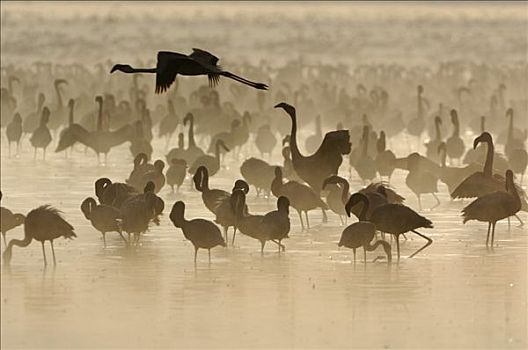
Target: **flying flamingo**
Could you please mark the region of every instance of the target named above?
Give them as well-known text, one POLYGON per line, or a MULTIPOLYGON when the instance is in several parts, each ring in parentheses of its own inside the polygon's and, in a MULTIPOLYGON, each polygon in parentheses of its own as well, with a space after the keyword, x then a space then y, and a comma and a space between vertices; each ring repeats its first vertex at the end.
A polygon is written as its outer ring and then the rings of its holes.
POLYGON ((110 72, 119 71, 126 73, 156 73, 156 87, 155 91, 157 94, 165 92, 172 84, 175 80, 178 74, 188 76, 207 75, 211 87, 216 86, 221 76, 226 77, 260 90, 267 90, 268 86, 266 84, 253 82, 222 69, 217 63, 219 59, 210 53, 201 49, 193 48, 193 52, 188 55, 173 52, 163 51, 158 52, 157 59, 157 64, 155 68, 134 68, 129 65, 123 64, 118 64, 114 65, 110 72))

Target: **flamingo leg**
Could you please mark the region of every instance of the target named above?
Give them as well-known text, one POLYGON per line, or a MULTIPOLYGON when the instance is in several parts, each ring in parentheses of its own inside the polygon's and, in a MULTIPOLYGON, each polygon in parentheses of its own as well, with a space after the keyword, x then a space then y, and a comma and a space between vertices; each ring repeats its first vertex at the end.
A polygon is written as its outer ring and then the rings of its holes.
POLYGON ((508 231, 512 230, 511 229, 511 224, 510 217, 507 218, 508 224, 508 231))
POLYGON ((491 239, 491 246, 493 249, 494 245, 494 237, 496 225, 496 222, 493 222, 492 230, 491 239))
POLYGON ((439 199, 436 194, 436 193, 433 192, 432 194, 435 199, 437 203, 431 208, 431 210, 436 208, 437 207, 441 204, 439 199))
POLYGON ((43 151, 43 160, 47 159, 46 158, 46 148, 44 148, 43 151))
POLYGON ((265 245, 265 241, 261 241, 261 257, 263 254, 264 247, 265 245))
MULTIPOLYGON (((234 231, 232 239, 232 246, 234 246, 237 229, 235 225, 234 227, 234 231)), ((226 241, 227 243, 227 240, 226 241)))
POLYGON ((11 158, 11 141, 8 141, 8 157, 11 158))
POLYGON ((298 214, 300 219, 301 225, 302 230, 304 230, 304 222, 303 224, 302 214, 300 210, 297 210, 298 214))
POLYGON ((414 230, 412 230, 412 232, 427 240, 427 243, 422 247, 411 255, 411 256, 408 257, 411 258, 418 254, 419 252, 423 250, 427 247, 433 243, 432 239, 414 230))
POLYGON ((283 246, 281 242, 276 240, 277 239, 272 239, 271 241, 278 245, 279 251, 279 253, 282 247, 282 251, 285 251, 285 247, 284 244, 283 246))
POLYGON ((4 246, 8 245, 6 243, 6 234, 7 233, 3 232, 2 233, 4 244, 4 246))
POLYGON ((224 239, 227 245, 228 239, 228 235, 227 231, 228 227, 224 226, 223 227, 224 235, 224 239))
POLYGON ((491 228, 491 224, 492 226, 491 222, 488 222, 488 228, 487 233, 486 246, 490 245, 489 244, 489 240, 491 228))
POLYGON ((367 259, 366 253, 366 249, 367 248, 363 247, 364 253, 364 261, 365 265, 367 261, 366 259, 367 259))
POLYGON ((106 233, 105 232, 101 232, 103 236, 104 248, 106 248, 106 240, 105 235, 106 233))
POLYGON ((196 265, 197 257, 198 247, 195 247, 194 258, 194 262, 196 265))
POLYGON ((399 239, 399 235, 396 235, 396 244, 397 248, 398 262, 400 259, 400 250, 399 239))
POLYGON ((51 247, 52 249, 52 253, 54 265, 56 265, 56 259, 54 249, 53 240, 50 240, 51 247))
POLYGON ((323 223, 327 223, 328 222, 328 218, 325 210, 323 209, 322 208, 323 219, 323 223))
POLYGON ((524 225, 524 223, 521 219, 516 213, 515 216, 516 218, 519 222, 519 227, 523 227, 524 225))
POLYGON ((44 260, 44 265, 47 266, 47 262, 45 250, 44 243, 44 241, 41 242, 42 248, 42 249, 44 260))
POLYGON ((356 263, 356 248, 353 248, 354 262, 355 265, 356 263))
POLYGON ((128 242, 121 232, 119 232, 120 235, 124 242, 128 245, 128 242))
POLYGON ((209 265, 211 262, 211 258, 210 249, 208 249, 208 259, 209 265))
POLYGON ((307 229, 310 229, 308 214, 308 211, 305 211, 306 222, 307 224, 307 229))

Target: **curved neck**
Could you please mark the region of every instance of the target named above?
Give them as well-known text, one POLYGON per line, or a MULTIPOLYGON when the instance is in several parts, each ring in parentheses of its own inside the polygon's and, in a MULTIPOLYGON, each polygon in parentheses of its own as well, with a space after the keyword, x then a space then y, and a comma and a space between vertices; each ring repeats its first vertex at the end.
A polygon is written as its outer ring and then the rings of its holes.
POLYGON ((57 96, 57 100, 59 109, 62 109, 63 107, 63 103, 61 93, 59 88, 59 84, 55 84, 55 89, 57 96))
POLYGON ((454 128, 453 132, 453 136, 459 136, 460 130, 459 122, 457 117, 456 116, 453 120, 453 124, 454 128))
POLYGON ((491 177, 492 175, 493 164, 494 150, 494 146, 492 142, 486 141, 487 145, 487 154, 484 166, 484 175, 491 177))
POLYGON ((514 126, 513 128, 513 113, 510 113, 509 118, 510 116, 509 121, 508 130, 508 134, 507 138, 509 142, 510 141, 513 139, 514 126))
POLYGON ((99 106, 98 112, 97 123, 97 129, 98 131, 102 131, 102 124, 103 106, 102 101, 99 100, 98 102, 99 106))
POLYGON ((349 184, 347 180, 345 179, 344 179, 340 181, 340 182, 342 186, 342 200, 343 204, 345 204, 349 195, 349 184))
POLYGON ((195 140, 194 137, 194 118, 189 118, 189 122, 188 139, 189 147, 192 147, 196 146, 195 140))
POLYGON ((10 240, 6 249, 3 256, 7 256, 9 261, 11 256, 13 246, 24 247, 28 246, 31 242, 32 241, 32 237, 26 233, 23 240, 14 239, 10 240))
POLYGON ((209 178, 209 175, 207 171, 203 171, 201 174, 201 184, 202 192, 208 191, 209 190, 209 186, 208 182, 209 178))
POLYGON ((368 210, 369 206, 369 203, 366 197, 362 196, 360 200, 363 204, 363 206, 359 215, 359 220, 362 221, 366 221, 366 214, 368 210))
POLYGON ((440 155, 441 167, 446 167, 446 150, 447 149, 443 148, 439 151, 440 155))
POLYGON ((435 120, 435 126, 436 140, 441 140, 441 135, 440 124, 439 120, 435 120))
POLYGON ((366 251, 374 251, 380 245, 382 245, 387 255, 388 260, 391 261, 391 257, 390 253, 391 247, 389 243, 383 240, 379 240, 372 244, 370 243, 372 242, 366 242, 368 243, 364 246, 366 251))
POLYGON ((71 126, 74 122, 74 104, 72 104, 70 105, 69 116, 69 125, 71 126))
POLYGON ((290 116, 292 124, 290 138, 290 147, 291 157, 292 159, 297 158, 304 158, 304 157, 300 152, 298 148, 296 137, 297 135, 297 123, 296 116, 295 114, 291 114, 290 116))

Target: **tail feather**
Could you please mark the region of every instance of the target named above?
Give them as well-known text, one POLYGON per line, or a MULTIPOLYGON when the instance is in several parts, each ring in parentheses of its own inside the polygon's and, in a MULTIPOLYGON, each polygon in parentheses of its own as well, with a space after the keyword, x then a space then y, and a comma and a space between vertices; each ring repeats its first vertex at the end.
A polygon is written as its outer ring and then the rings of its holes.
POLYGON ((265 84, 261 83, 253 82, 242 77, 236 75, 232 73, 224 71, 225 72, 220 73, 221 75, 239 82, 257 89, 263 90, 267 90, 268 88, 269 87, 265 84))

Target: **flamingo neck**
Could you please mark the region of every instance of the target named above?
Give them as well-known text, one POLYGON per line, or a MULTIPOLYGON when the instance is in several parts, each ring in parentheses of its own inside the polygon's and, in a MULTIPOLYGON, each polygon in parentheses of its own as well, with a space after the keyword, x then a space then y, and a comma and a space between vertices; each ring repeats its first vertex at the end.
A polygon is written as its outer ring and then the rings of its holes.
POLYGON ((435 120, 435 126, 436 140, 441 140, 441 134, 440 125, 439 121, 435 120))
POLYGON ((69 116, 69 125, 71 126, 74 122, 74 106, 73 103, 70 107, 69 116))
POLYGON ((508 130, 507 141, 510 142, 513 138, 514 129, 513 124, 513 113, 510 114, 508 130))
POLYGON ((341 194, 343 204, 345 204, 349 196, 349 185, 348 181, 347 181, 343 179, 341 182, 342 186, 342 196, 341 194))
POLYGON ((63 102, 58 83, 57 85, 56 83, 55 88, 55 89, 57 96, 58 109, 61 110, 62 110, 63 106, 63 102))
POLYGON ((440 154, 441 167, 446 167, 446 151, 445 149, 441 149, 440 154))
POLYGON ((8 261, 11 259, 12 251, 13 246, 24 247, 28 246, 31 242, 33 238, 28 234, 26 232, 23 240, 14 239, 10 240, 6 249, 4 253, 4 258, 5 256, 8 261))
POLYGON ((192 118, 190 118, 189 125, 188 137, 189 141, 188 140, 189 145, 187 146, 191 147, 195 147, 196 145, 194 137, 194 119, 192 118))
POLYGON ((359 221, 367 221, 366 218, 366 214, 368 210, 369 206, 369 203, 366 197, 361 197, 361 200, 363 204, 363 206, 359 215, 359 221))
POLYGON ((488 141, 487 142, 487 154, 484 166, 484 170, 483 171, 485 176, 491 177, 492 175, 493 164, 494 150, 494 146, 492 142, 488 141))
POLYGON ((296 116, 297 115, 294 114, 290 115, 290 116, 292 124, 290 138, 290 151, 292 160, 295 159, 300 159, 305 157, 301 154, 297 144, 297 121, 296 116))

